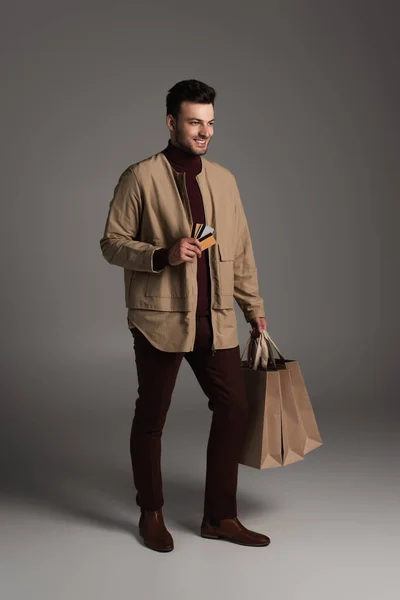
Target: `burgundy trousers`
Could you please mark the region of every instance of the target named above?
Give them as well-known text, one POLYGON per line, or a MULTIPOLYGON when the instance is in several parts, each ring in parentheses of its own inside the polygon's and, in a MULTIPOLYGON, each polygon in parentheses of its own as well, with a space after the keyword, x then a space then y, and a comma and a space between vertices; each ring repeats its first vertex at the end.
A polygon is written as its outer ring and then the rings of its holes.
POLYGON ((178 373, 183 357, 187 360, 208 400, 208 408, 213 412, 207 448, 205 493, 204 498, 204 515, 213 520, 237 517, 236 497, 238 474, 238 463, 248 411, 239 347, 218 350, 212 355, 212 330, 209 316, 197 316, 195 345, 192 352, 165 352, 155 348, 137 328, 132 330, 138 379, 138 396, 136 400, 130 439, 130 449, 134 483, 137 491, 136 502, 138 506, 151 510, 159 509, 164 503, 161 468, 161 437, 178 373))

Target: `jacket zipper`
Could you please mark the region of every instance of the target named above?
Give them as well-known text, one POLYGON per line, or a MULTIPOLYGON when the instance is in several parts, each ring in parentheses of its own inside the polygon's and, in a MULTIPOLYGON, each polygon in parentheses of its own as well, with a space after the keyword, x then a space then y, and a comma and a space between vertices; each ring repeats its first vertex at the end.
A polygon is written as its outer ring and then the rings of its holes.
MULTIPOLYGON (((213 289, 213 279, 211 269, 211 263, 210 258, 209 247, 207 250, 209 269, 210 274, 211 296, 210 308, 211 318, 212 340, 212 348, 211 346, 212 355, 215 356, 216 351, 214 341, 214 329, 212 319, 213 313, 212 309, 213 289)), ((204 201, 203 200, 203 205, 205 216, 205 221, 208 226, 208 218, 206 213, 206 209, 204 201)), ((198 184, 200 188, 199 181, 198 183, 198 184)), ((196 175, 196 179, 197 181, 197 177, 196 175)))
MULTIPOLYGON (((215 351, 214 338, 214 332, 212 320, 212 308, 213 288, 211 269, 211 265, 209 249, 208 248, 208 253, 207 251, 208 257, 210 275, 211 295, 210 309, 211 313, 211 319, 212 339, 212 346, 211 351, 212 349, 212 355, 215 356, 216 350, 215 351)), ((207 220, 206 218, 206 222, 207 224, 207 220)))
MULTIPOLYGON (((188 220, 189 228, 191 227, 191 221, 193 224, 193 217, 191 211, 190 204, 187 192, 186 181, 186 174, 187 173, 183 172, 183 183, 184 181, 183 190, 183 194, 186 205, 187 211, 188 220)), ((194 334, 192 343, 189 351, 193 351, 195 343, 196 331, 196 324, 194 330, 194 334)), ((193 280, 193 289, 197 288, 197 271, 196 276, 193 280), (196 283, 194 282, 196 278, 196 283)), ((192 295, 197 299, 197 294, 192 295)), ((197 262, 196 265, 197 268, 197 262)))

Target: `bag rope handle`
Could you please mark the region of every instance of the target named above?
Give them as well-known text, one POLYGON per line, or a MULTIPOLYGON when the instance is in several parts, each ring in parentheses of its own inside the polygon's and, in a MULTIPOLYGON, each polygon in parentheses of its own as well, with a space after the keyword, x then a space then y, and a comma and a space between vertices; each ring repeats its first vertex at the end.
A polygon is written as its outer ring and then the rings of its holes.
POLYGON ((241 362, 247 350, 247 361, 249 366, 251 362, 251 351, 250 346, 253 342, 257 345, 256 354, 252 367, 255 371, 258 368, 261 358, 262 349, 263 350, 269 364, 270 360, 276 370, 276 365, 273 353, 273 349, 274 347, 280 359, 286 362, 286 360, 279 349, 277 345, 266 330, 262 330, 260 335, 256 338, 253 338, 250 334, 241 356, 241 362))
MULTIPOLYGON (((269 363, 272 363, 273 370, 277 370, 276 364, 270 339, 268 335, 265 335, 265 330, 263 330, 260 336, 254 338, 250 334, 241 356, 241 363, 243 360, 243 356, 247 350, 247 363, 253 370, 257 370, 261 361, 262 353, 266 359, 266 367, 263 367, 262 370, 268 370, 269 363), (251 345, 256 343, 256 353, 253 362, 251 355, 251 345)), ((278 354, 282 357, 278 350, 278 354)))

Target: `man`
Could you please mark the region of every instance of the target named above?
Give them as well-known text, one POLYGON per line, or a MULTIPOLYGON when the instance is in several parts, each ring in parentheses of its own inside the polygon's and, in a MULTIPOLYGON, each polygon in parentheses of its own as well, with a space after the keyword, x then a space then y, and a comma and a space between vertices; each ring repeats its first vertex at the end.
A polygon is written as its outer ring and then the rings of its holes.
POLYGON ((178 83, 168 91, 166 123, 171 135, 166 149, 128 167, 121 175, 112 199, 103 237, 100 242, 102 253, 109 263, 124 268, 125 297, 128 324, 133 336, 139 386, 131 432, 130 449, 137 504, 142 509, 138 527, 145 545, 160 552, 173 550, 173 539, 164 522, 161 468, 161 436, 180 365, 184 357, 188 361, 208 400, 208 406, 213 414, 207 449, 205 496, 201 535, 213 539, 221 538, 248 546, 267 546, 270 541, 266 535, 247 530, 238 519, 236 499, 238 468, 242 437, 248 413, 233 300, 237 301, 247 321, 252 325, 251 334, 256 338, 266 326, 263 301, 258 292, 257 271, 247 222, 235 178, 229 170, 204 158, 213 135, 215 90, 198 80, 186 80, 178 83), (193 223, 206 224, 214 229, 215 244, 204 250, 192 233, 193 223))

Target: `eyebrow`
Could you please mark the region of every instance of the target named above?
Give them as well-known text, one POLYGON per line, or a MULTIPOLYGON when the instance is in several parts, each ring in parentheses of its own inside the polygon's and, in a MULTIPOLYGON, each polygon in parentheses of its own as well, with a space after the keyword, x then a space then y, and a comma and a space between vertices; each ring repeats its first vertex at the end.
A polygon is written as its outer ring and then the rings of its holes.
MULTIPOLYGON (((193 120, 195 120, 200 122, 204 122, 205 121, 200 119, 193 117, 186 119, 190 121, 193 120)), ((214 121, 216 120, 214 118, 209 121, 209 122, 214 121)))

